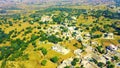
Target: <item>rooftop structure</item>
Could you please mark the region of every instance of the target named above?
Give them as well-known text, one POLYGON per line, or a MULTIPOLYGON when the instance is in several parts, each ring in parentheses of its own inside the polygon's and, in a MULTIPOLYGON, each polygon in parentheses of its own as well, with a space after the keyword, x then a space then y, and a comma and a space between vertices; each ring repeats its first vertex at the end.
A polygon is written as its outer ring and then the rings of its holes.
POLYGON ((103 36, 104 39, 113 39, 114 38, 114 34, 112 33, 104 33, 103 36))
POLYGON ((60 53, 65 55, 69 53, 70 50, 65 48, 64 47, 57 44, 57 45, 52 46, 52 50, 53 50, 60 53))
POLYGON ((64 68, 66 66, 70 66, 72 61, 73 61, 73 58, 69 58, 65 60, 61 63, 63 64, 61 64, 56 68, 64 68))

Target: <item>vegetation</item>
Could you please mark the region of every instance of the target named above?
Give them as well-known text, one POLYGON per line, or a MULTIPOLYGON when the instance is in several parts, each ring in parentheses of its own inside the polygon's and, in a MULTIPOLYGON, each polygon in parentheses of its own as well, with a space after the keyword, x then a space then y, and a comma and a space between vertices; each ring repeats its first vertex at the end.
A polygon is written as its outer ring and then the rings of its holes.
POLYGON ((47 62, 47 60, 42 60, 41 63, 42 66, 45 66, 47 62))
MULTIPOLYGON (((28 10, 23 13, 20 12, 24 10, 20 10, 19 9, 20 13, 17 13, 18 9, 13 7, 9 10, 0 10, 1 15, 0 16, 0 58, 1 66, 0 68, 13 68, 17 66, 21 67, 22 68, 28 67, 35 68, 33 67, 43 68, 41 67, 50 68, 56 68, 57 66, 62 64, 65 65, 66 60, 73 56, 74 59, 69 63, 72 63, 68 66, 64 66, 63 68, 71 68, 71 66, 75 67, 76 68, 84 68, 88 65, 79 65, 85 61, 89 61, 87 62, 93 63, 98 67, 102 68, 104 67, 109 68, 113 68, 117 66, 116 64, 118 63, 120 59, 118 55, 119 51, 119 46, 118 46, 118 50, 114 51, 108 51, 105 47, 111 45, 109 44, 117 45, 120 43, 120 20, 119 22, 120 17, 120 13, 116 11, 119 9, 116 7, 117 9, 111 8, 108 6, 103 5, 102 7, 94 5, 95 6, 82 6, 77 3, 77 6, 76 4, 72 5, 63 4, 61 3, 62 6, 59 5, 59 7, 55 5, 54 7, 50 7, 46 9, 42 8, 44 9, 36 10, 37 11, 32 10, 30 11, 28 10), (104 33, 113 33, 114 38, 112 39, 106 39, 102 38, 102 37, 104 33), (102 62, 104 61, 98 61, 98 59, 96 59, 101 57, 103 58, 108 62, 104 63, 102 62), (62 47, 55 48, 51 47, 54 45, 59 45, 62 47), (104 55, 106 54, 111 54, 113 55, 108 55, 109 58, 108 58, 104 56, 100 56, 100 55, 104 55), (85 57, 79 58, 75 58, 77 56, 81 56, 79 55, 84 55, 85 57), (15 8, 16 10, 14 14, 9 14, 10 11, 12 13, 15 8), (89 38, 86 37, 85 34, 87 35, 87 33, 90 34, 89 38), (91 58, 87 55, 90 55, 93 54, 91 58), (80 48, 80 52, 74 52, 78 50, 79 50, 80 48), (90 59, 86 60, 86 56, 90 59), (6 15, 5 16, 6 11, 8 14, 6 15), (66 54, 62 52, 66 52, 68 54, 66 54), (109 60, 110 57, 113 60, 109 60), (58 53, 61 52, 63 53, 58 53)), ((46 3, 43 2, 43 4, 35 4, 37 9, 39 5, 41 6, 46 3)), ((33 9, 33 5, 31 5, 30 9, 33 9)), ((47 4, 45 7, 48 6, 47 4)))
POLYGON ((40 49, 44 56, 45 55, 46 55, 48 51, 44 48, 40 48, 40 49))
POLYGON ((57 56, 55 56, 50 59, 53 63, 57 63, 59 59, 57 56))

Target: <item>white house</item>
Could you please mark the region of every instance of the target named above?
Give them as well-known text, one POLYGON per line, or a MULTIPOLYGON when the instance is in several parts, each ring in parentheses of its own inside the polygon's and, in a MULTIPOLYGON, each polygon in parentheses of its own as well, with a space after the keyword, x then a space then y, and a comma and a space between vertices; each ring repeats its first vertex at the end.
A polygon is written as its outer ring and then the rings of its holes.
POLYGON ((104 39, 113 39, 114 38, 114 34, 112 33, 104 33, 103 36, 104 39))
POLYGON ((107 45, 107 49, 113 51, 117 50, 118 48, 118 47, 112 44, 111 43, 108 47, 107 45))
POLYGON ((56 68, 64 68, 66 66, 71 66, 71 62, 73 61, 73 58, 69 58, 65 60, 56 68))
POLYGON ((82 55, 81 54, 82 50, 78 49, 76 50, 74 50, 74 54, 78 56, 82 55))
POLYGON ((53 50, 60 53, 64 55, 68 54, 70 51, 70 49, 67 49, 62 46, 61 46, 57 44, 57 45, 52 46, 52 50, 53 50))

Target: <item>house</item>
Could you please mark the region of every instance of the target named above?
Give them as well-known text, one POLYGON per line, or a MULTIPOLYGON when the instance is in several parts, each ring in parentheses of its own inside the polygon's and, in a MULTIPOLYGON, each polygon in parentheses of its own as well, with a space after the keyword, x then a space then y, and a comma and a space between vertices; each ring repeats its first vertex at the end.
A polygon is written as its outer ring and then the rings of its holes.
POLYGON ((112 44, 111 43, 108 47, 107 45, 107 49, 111 51, 115 51, 119 48, 118 47, 112 44))
POLYGON ((120 68, 120 61, 118 64, 117 62, 116 68, 120 68))
POLYGON ((104 33, 103 36, 104 39, 113 39, 114 38, 114 34, 112 33, 104 33))
POLYGON ((43 22, 48 21, 52 21, 52 18, 49 16, 42 16, 41 21, 43 22))
POLYGON ((82 55, 81 54, 82 50, 78 49, 76 50, 74 50, 74 54, 78 56, 82 55))
POLYGON ((73 61, 73 58, 69 58, 65 60, 61 63, 63 64, 61 64, 56 68, 64 68, 66 66, 70 66, 72 61, 73 61))
POLYGON ((84 60, 80 63, 86 68, 97 68, 97 64, 96 66, 95 64, 90 62, 86 60, 84 60))
POLYGON ((68 54, 70 51, 70 50, 63 47, 58 44, 53 46, 52 45, 52 50, 53 50, 60 53, 64 55, 68 54))

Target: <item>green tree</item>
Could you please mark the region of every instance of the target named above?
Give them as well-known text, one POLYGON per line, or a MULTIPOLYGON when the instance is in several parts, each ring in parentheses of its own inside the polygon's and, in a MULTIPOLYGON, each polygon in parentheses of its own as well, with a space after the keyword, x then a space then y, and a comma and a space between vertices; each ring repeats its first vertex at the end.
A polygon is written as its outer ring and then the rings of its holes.
POLYGON ((46 50, 48 49, 42 48, 40 49, 44 56, 45 55, 46 55, 48 51, 46 50))
POLYGON ((63 68, 70 68, 70 66, 66 66, 63 68))
POLYGON ((57 56, 55 56, 50 59, 53 63, 57 63, 59 59, 57 56))
POLYGON ((104 64, 103 62, 98 62, 97 65, 101 68, 105 65, 104 64))
POLYGON ((42 60, 41 63, 42 66, 45 66, 47 62, 47 60, 42 60))
POLYGON ((77 62, 73 61, 70 63, 74 66, 77 64, 75 63, 77 62))

